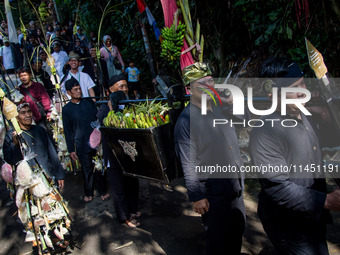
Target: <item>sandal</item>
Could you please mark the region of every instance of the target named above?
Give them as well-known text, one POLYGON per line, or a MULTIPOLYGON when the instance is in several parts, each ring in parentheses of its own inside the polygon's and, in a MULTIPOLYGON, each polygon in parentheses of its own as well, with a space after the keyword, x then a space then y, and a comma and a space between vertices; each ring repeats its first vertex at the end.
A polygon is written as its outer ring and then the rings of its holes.
POLYGON ((140 217, 141 217, 142 213, 138 211, 134 214, 135 213, 131 213, 131 218, 136 219, 140 217))
POLYGON ((140 223, 136 220, 132 218, 129 219, 131 220, 126 220, 125 222, 128 226, 132 228, 136 228, 136 227, 140 226, 140 223))
POLYGON ((111 199, 109 198, 111 198, 109 194, 108 193, 106 194, 101 196, 102 201, 107 201, 111 199))

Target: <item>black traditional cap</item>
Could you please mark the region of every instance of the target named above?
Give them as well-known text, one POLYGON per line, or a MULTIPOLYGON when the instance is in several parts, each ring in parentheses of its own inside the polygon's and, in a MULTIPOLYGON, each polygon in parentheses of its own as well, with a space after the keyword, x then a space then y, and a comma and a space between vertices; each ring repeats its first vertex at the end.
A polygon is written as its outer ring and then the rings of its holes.
POLYGON ((79 83, 72 75, 71 79, 67 80, 65 83, 65 88, 67 91, 71 91, 72 88, 80 84, 79 83))
POLYGON ((54 41, 56 42, 53 42, 52 46, 54 47, 61 46, 60 42, 58 41, 54 41))
POLYGON ((280 77, 275 79, 275 84, 273 84, 273 87, 277 87, 279 88, 286 87, 290 85, 301 78, 304 74, 303 72, 298 65, 294 62, 290 64, 287 69, 287 73, 284 75, 280 77))
POLYGON ((125 80, 125 81, 127 80, 124 74, 118 74, 120 75, 116 75, 112 76, 110 80, 109 81, 109 87, 113 86, 114 84, 121 80, 125 80))
POLYGON ((272 91, 272 87, 276 87, 280 89, 289 86, 300 79, 304 74, 303 72, 297 64, 291 60, 287 58, 279 57, 270 57, 261 66, 259 74, 261 78, 266 78, 262 84, 262 89, 266 92, 270 93, 272 91))

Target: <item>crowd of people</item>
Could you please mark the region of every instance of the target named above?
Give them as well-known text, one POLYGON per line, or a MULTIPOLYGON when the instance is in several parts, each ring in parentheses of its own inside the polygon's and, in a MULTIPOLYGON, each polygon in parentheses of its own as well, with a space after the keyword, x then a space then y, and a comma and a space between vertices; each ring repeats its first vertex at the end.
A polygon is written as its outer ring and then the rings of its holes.
MULTIPOLYGON (((92 123, 98 120, 102 123, 103 119, 110 110, 120 111, 124 106, 117 104, 122 99, 136 99, 140 97, 139 71, 134 65, 133 61, 127 60, 129 66, 125 71, 125 65, 117 46, 113 45, 110 35, 104 36, 99 59, 96 51, 97 45, 97 38, 92 31, 90 41, 78 26, 77 33, 73 36, 73 21, 63 28, 58 21, 54 27, 49 23, 46 27, 46 35, 32 20, 27 31, 27 42, 22 34, 18 35, 21 48, 20 61, 24 62, 25 54, 28 53, 29 65, 18 68, 15 60, 18 56, 14 52, 6 34, 6 22, 1 23, 4 29, 0 41, 3 45, 0 50, 3 80, 7 82, 1 86, 11 96, 10 92, 17 91, 21 94, 17 102, 18 120, 21 129, 25 131, 24 138, 35 154, 37 160, 42 168, 46 170, 48 175, 54 178, 56 184, 61 191, 64 187, 65 171, 60 164, 56 150, 56 146, 53 142, 49 123, 53 121, 51 115, 56 103, 63 102, 62 115, 63 133, 65 137, 68 152, 73 163, 80 162, 84 180, 84 202, 88 203, 93 200, 95 185, 101 200, 106 201, 113 198, 117 214, 117 219, 131 227, 136 227, 141 224, 136 220, 141 214, 138 210, 138 203, 139 183, 137 178, 126 177, 108 145, 103 139, 103 155, 106 171, 94 171, 94 163, 93 158, 97 152, 97 148, 90 147, 89 139, 93 130, 92 123), (104 104, 98 109, 94 102, 99 99, 103 99, 111 98, 108 104, 104 104), (8 86, 12 80, 8 74, 14 74, 17 79, 13 86, 8 86), (106 172, 111 186, 111 196, 107 187, 106 172), (61 98, 55 85, 60 82, 61 98), (52 72, 55 67, 57 77, 52 72), (129 88, 133 95, 129 98, 129 88), (49 51, 53 60, 49 59, 49 51), (131 87, 128 82, 134 83, 131 87)), ((17 133, 12 130, 8 130, 3 147, 3 154, 4 160, 14 166, 22 159, 17 133)), ((32 169, 36 169, 36 161, 30 161, 32 169)))
MULTIPOLYGON (((69 24, 62 26, 60 22, 53 24, 47 24, 45 30, 45 35, 42 28, 38 27, 35 21, 29 22, 29 29, 26 30, 26 41, 23 33, 18 31, 18 39, 20 47, 19 53, 8 39, 8 31, 6 21, 2 21, 1 25, 0 46, 0 57, 2 76, 1 88, 7 91, 13 89, 20 84, 16 76, 8 76, 12 74, 17 74, 17 70, 22 66, 31 67, 30 69, 35 69, 31 79, 42 84, 43 84, 48 91, 50 98, 53 94, 53 88, 47 75, 51 76, 51 65, 48 55, 49 52, 53 58, 57 74, 60 78, 64 82, 70 78, 70 73, 74 73, 73 71, 78 68, 80 74, 85 73, 89 75, 92 82, 94 95, 91 90, 90 97, 104 97, 109 81, 111 77, 122 73, 128 77, 130 92, 130 99, 139 99, 141 90, 139 80, 140 71, 135 67, 133 61, 127 59, 125 64, 121 54, 117 46, 113 44, 112 38, 108 35, 103 35, 102 45, 97 45, 97 38, 94 32, 89 32, 90 40, 79 25, 75 34, 73 32, 74 22, 70 20, 69 24), (73 62, 71 56, 77 56, 79 61, 77 68, 73 62), (99 59, 95 48, 100 48, 100 59, 99 59), (42 64, 40 68, 40 61, 42 64)), ((83 89, 83 94, 88 95, 87 90, 83 89)), ((63 92, 67 95, 65 88, 63 88, 63 92)))
MULTIPOLYGON (((99 110, 93 101, 94 100, 83 98, 82 88, 78 80, 72 77, 65 82, 65 88, 70 100, 62 109, 63 128, 66 140, 67 148, 71 158, 75 162, 79 160, 84 179, 84 202, 90 202, 93 200, 95 184, 97 188, 100 198, 104 201, 108 201, 111 197, 106 186, 106 172, 109 177, 109 181, 118 220, 125 223, 130 227, 137 227, 140 223, 135 219, 142 214, 138 211, 138 203, 139 183, 137 178, 127 177, 123 175, 123 171, 113 154, 105 139, 103 139, 103 155, 106 171, 94 171, 94 165, 93 158, 96 154, 97 148, 92 148, 89 144, 90 136, 93 130, 92 123, 98 120, 102 123, 104 117, 106 117, 112 106, 118 105, 119 100, 127 99, 128 94, 127 81, 124 75, 120 74, 112 77, 109 82, 110 100, 108 104, 102 104, 99 110)), ((46 124, 50 116, 50 108, 48 94, 41 84, 30 81, 31 74, 27 68, 21 68, 20 73, 21 79, 26 81, 23 86, 25 99, 18 104, 17 108, 19 115, 17 119, 21 128, 25 133, 24 138, 30 147, 40 165, 47 171, 50 176, 54 178, 60 190, 64 187, 65 170, 61 166, 53 143, 48 133, 48 128, 46 124), (38 98, 43 99, 47 114, 44 116, 39 112, 45 110, 43 108, 39 109, 37 102, 29 92, 32 89, 32 94, 38 98)), ((3 147, 4 160, 14 166, 22 159, 16 131, 10 130, 6 134, 6 138, 3 147)), ((124 106, 116 107, 114 111, 120 111, 124 106)), ((36 168, 36 163, 34 160, 31 167, 36 168)))

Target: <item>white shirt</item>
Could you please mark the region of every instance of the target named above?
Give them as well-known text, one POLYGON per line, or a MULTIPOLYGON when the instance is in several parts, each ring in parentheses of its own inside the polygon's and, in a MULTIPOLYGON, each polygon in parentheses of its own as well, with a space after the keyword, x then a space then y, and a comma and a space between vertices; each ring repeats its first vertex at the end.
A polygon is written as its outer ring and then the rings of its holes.
POLYGON ((25 35, 21 33, 20 35, 19 33, 18 40, 21 47, 21 44, 22 46, 21 41, 24 36, 25 35))
POLYGON ((50 77, 52 73, 51 74, 51 70, 50 65, 49 67, 46 61, 43 61, 42 68, 43 70, 49 74, 50 77))
POLYGON ((69 59, 68 55, 65 51, 62 51, 58 52, 54 52, 52 55, 52 56, 55 60, 55 67, 59 76, 63 76, 63 72, 62 71, 64 66, 69 59))
MULTIPOLYGON (((69 72, 65 80, 61 85, 61 87, 62 93, 63 93, 69 97, 67 98, 70 98, 67 93, 65 87, 65 82, 70 79, 71 79, 72 76, 78 81, 82 91, 82 97, 89 97, 89 89, 94 87, 96 86, 95 84, 89 75, 86 73, 78 71, 76 74, 69 72)), ((62 77, 61 79, 63 79, 62 77)))
POLYGON ((3 63, 5 70, 14 69, 14 59, 12 53, 11 47, 6 47, 5 45, 1 47, 0 52, 0 56, 2 57, 3 63))

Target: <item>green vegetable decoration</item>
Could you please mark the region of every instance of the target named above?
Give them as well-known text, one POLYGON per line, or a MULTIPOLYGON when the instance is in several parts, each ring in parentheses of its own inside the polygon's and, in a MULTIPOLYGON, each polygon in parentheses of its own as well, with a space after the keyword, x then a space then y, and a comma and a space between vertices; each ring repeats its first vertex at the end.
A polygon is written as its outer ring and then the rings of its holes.
POLYGON ((44 2, 42 2, 38 8, 39 14, 42 21, 45 21, 50 15, 50 14, 47 8, 47 4, 44 2))
POLYGON ((180 7, 183 19, 186 26, 186 29, 185 38, 187 42, 189 47, 192 47, 191 51, 193 59, 196 61, 202 62, 203 60, 204 41, 204 37, 203 34, 200 34, 200 24, 198 19, 197 18, 195 34, 194 32, 193 25, 193 24, 190 13, 190 8, 188 0, 179 0, 178 2, 180 7))
POLYGON ((170 28, 168 27, 164 27, 161 32, 161 33, 163 40, 161 44, 162 51, 161 53, 161 57, 165 58, 167 61, 172 62, 176 61, 179 59, 183 45, 183 41, 186 31, 186 25, 179 22, 178 26, 176 26, 174 22, 170 28))
POLYGON ((73 27, 73 34, 74 36, 77 32, 77 25, 76 23, 73 27))
POLYGON ((27 35, 25 26, 20 16, 19 20, 20 18, 20 29, 22 34, 23 34, 25 42, 27 39, 27 35))
POLYGON ((114 111, 110 111, 107 117, 104 118, 103 123, 105 127, 125 128, 146 129, 151 127, 155 127, 160 126, 166 124, 170 122, 168 113, 169 107, 164 105, 160 102, 156 104, 154 100, 152 103, 148 104, 148 102, 144 103, 140 103, 139 105, 134 105, 124 108, 124 111, 116 113, 114 111))
POLYGON ((99 46, 97 46, 96 49, 96 55, 98 59, 101 59, 101 54, 99 46))

